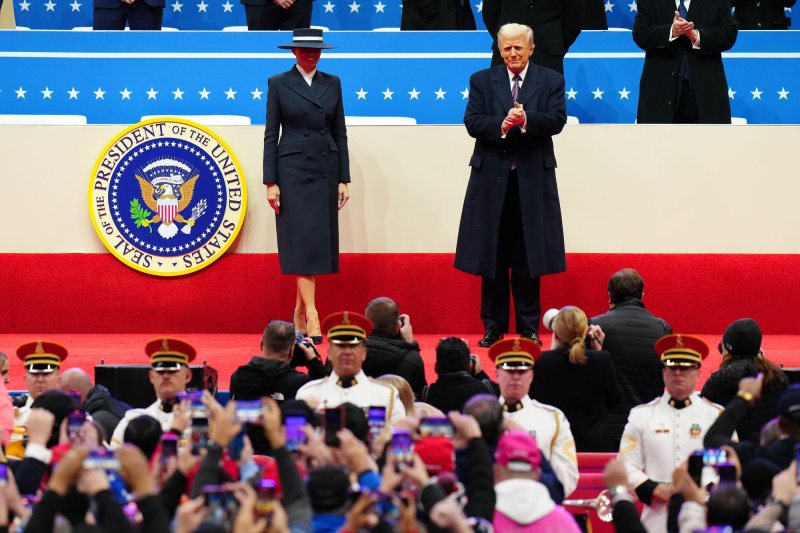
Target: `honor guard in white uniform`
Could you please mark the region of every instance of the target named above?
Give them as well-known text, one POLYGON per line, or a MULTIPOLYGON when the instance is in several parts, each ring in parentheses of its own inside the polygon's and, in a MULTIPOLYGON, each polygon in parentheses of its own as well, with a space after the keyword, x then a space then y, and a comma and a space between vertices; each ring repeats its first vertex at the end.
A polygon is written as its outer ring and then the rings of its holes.
POLYGON ((15 408, 15 427, 24 426, 30 413, 32 403, 43 393, 57 388, 59 383, 59 371, 61 364, 68 356, 67 348, 57 343, 49 341, 33 341, 21 345, 17 350, 17 357, 23 361, 25 372, 24 377, 28 392, 28 398, 23 406, 15 408))
POLYGON ((708 355, 708 348, 702 339, 689 335, 674 334, 663 337, 656 342, 655 348, 663 364, 662 372, 666 390, 664 394, 649 403, 632 408, 621 439, 619 456, 625 463, 629 479, 639 498, 645 505, 641 516, 642 522, 649 533, 665 533, 667 528, 668 502, 675 490, 671 484, 673 471, 694 451, 702 449, 704 435, 724 409, 720 406, 701 398, 695 389, 702 360, 708 355))
POLYGON ((552 406, 540 403, 529 398, 528 394, 533 377, 533 366, 541 351, 539 345, 528 338, 507 338, 493 344, 489 350, 489 357, 495 362, 500 390, 500 402, 503 406, 504 416, 520 424, 523 429, 535 437, 541 451, 551 464, 553 471, 563 487, 565 496, 571 494, 577 486, 579 476, 575 444, 569 423, 562 411, 552 406))
POLYGON ((159 338, 151 341, 146 345, 145 350, 151 361, 151 369, 149 373, 149 378, 154 388, 157 400, 145 409, 130 409, 116 427, 111 440, 112 447, 116 447, 122 444, 124 440, 124 433, 131 419, 144 415, 149 415, 160 422, 162 429, 166 432, 172 428, 173 415, 172 410, 176 403, 178 393, 185 392, 186 386, 191 380, 192 375, 188 365, 196 356, 196 350, 188 343, 182 340, 174 338, 159 338))
POLYGON ((307 383, 298 390, 296 398, 316 405, 318 411, 348 403, 364 408, 371 406, 386 406, 387 423, 393 424, 407 415, 396 388, 375 381, 366 376, 362 370, 362 365, 366 356, 365 340, 372 328, 371 322, 362 314, 345 311, 326 316, 322 323, 322 330, 327 332, 329 347, 329 356, 333 369, 332 373, 327 377, 307 383))

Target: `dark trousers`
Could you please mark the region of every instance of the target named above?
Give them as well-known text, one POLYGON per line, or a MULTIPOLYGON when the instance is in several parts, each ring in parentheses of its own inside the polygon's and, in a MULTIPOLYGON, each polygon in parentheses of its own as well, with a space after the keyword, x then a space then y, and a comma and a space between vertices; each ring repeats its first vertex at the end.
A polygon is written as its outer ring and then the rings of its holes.
POLYGON ((93 11, 93 30, 123 30, 127 23, 131 30, 161 30, 164 7, 160 6, 156 7, 149 5, 142 0, 137 0, 132 4, 121 3, 119 7, 109 8, 96 7, 93 11))
POLYGON ((677 104, 674 117, 674 123, 679 124, 699 124, 699 114, 693 88, 690 79, 683 79, 678 82, 677 93, 676 98, 677 104))
POLYGON ((312 1, 298 0, 287 9, 283 9, 272 1, 268 0, 267 5, 253 5, 245 4, 246 18, 248 29, 252 31, 292 30, 296 28, 306 28, 311 26, 312 1))
POLYGON ((481 290, 481 319, 485 327, 494 326, 502 333, 508 332, 509 325, 510 293, 514 301, 516 332, 521 333, 525 330, 537 331, 540 314, 540 277, 530 278, 523 232, 518 183, 516 170, 512 170, 509 175, 500 226, 498 244, 498 260, 495 278, 482 277, 481 290))

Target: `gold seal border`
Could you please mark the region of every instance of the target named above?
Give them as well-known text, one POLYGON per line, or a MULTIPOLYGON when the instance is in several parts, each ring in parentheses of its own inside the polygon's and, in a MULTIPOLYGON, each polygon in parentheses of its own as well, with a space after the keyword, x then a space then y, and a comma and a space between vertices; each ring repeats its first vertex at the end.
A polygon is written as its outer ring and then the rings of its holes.
MULTIPOLYGON (((186 275, 208 267, 225 254, 238 237, 239 232, 244 224, 247 208, 247 190, 246 181, 239 159, 227 143, 217 134, 205 126, 183 118, 166 116, 146 120, 132 125, 116 135, 111 141, 106 144, 97 159, 90 176, 88 190, 88 203, 90 218, 95 231, 105 248, 121 262, 128 267, 147 274, 160 277, 174 277, 186 275), (174 272, 158 272, 141 266, 126 259, 105 237, 105 233, 98 225, 94 203, 95 195, 94 188, 95 178, 102 162, 109 149, 123 137, 140 127, 161 122, 167 122, 183 124, 198 129, 219 143, 231 157, 236 169, 241 184, 242 192, 241 200, 242 204, 241 211, 237 225, 230 239, 210 258, 190 268, 174 272)), ((129 244, 139 250, 139 246, 129 244)))

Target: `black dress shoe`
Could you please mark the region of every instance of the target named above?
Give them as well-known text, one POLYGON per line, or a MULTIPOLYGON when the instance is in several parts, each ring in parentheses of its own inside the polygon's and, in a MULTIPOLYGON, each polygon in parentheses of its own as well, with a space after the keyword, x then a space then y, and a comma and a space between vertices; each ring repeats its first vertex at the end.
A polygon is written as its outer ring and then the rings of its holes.
POLYGON ((529 339, 537 343, 540 347, 543 344, 539 337, 537 331, 527 329, 522 331, 521 337, 529 339))
POLYGON ((489 326, 486 330, 483 339, 479 340, 478 345, 485 348, 490 346, 499 340, 503 338, 503 335, 499 332, 497 328, 493 326, 489 326))

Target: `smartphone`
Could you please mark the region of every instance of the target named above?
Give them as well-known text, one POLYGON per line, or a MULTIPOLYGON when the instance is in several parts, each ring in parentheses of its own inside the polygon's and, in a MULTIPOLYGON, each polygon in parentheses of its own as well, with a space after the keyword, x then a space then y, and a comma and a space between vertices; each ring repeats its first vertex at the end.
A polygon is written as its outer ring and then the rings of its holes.
POLYGON ((393 500, 396 495, 388 494, 378 494, 375 504, 375 508, 376 512, 382 521, 387 523, 391 526, 396 526, 400 519, 401 515, 400 510, 393 500))
POLYGON ((244 446, 245 431, 242 430, 230 441, 227 447, 229 458, 237 462, 241 457, 244 446))
POLYGON ((414 453, 414 441, 410 432, 406 430, 394 430, 392 434, 390 445, 390 452, 394 461, 395 467, 399 472, 401 466, 412 466, 414 453))
POLYGON ((258 482, 257 497, 255 508, 255 516, 265 518, 269 521, 272 516, 274 511, 274 507, 276 488, 276 484, 275 480, 267 478, 263 478, 258 482))
POLYGON ((448 418, 444 417, 425 417, 420 420, 419 431, 421 437, 445 437, 452 438, 454 435, 454 430, 448 418))
POLYGON ((796 468, 796 479, 800 484, 800 444, 799 442, 796 446, 795 452, 796 468))
POLYGON ((119 468, 119 462, 113 452, 104 448, 97 448, 92 450, 83 461, 82 465, 84 469, 102 469, 108 471, 117 471, 119 468))
POLYGON ((162 435, 161 442, 161 459, 162 465, 166 466, 170 458, 177 456, 178 444, 178 436, 171 433, 166 433, 162 435))
POLYGON ((710 466, 714 467, 722 463, 727 463, 727 453, 725 450, 717 448, 708 448, 703 450, 702 454, 703 458, 703 466, 710 466))
POLYGON ((236 417, 240 423, 258 424, 262 424, 262 402, 259 400, 248 401, 240 400, 236 402, 236 417))
POLYGON ((370 441, 374 440, 382 431, 386 424, 386 406, 370 406, 367 411, 367 421, 369 429, 369 437, 370 441))
POLYGON ((207 407, 202 401, 203 391, 188 391, 184 392, 178 392, 176 395, 177 400, 182 403, 185 402, 189 402, 193 417, 207 417, 207 407))
POLYGON ((67 423, 67 436, 70 443, 73 443, 80 438, 80 433, 87 419, 86 413, 78 409, 76 409, 68 414, 67 423))
POLYGON ((192 455, 200 455, 200 450, 207 446, 209 438, 209 423, 208 418, 202 417, 197 417, 193 418, 192 417, 191 428, 192 455))
POLYGON ((285 421, 286 437, 287 441, 286 445, 288 450, 292 452, 297 451, 301 445, 306 443, 306 435, 302 429, 307 423, 305 416, 287 416, 285 421))
POLYGON ((0 463, 0 487, 4 487, 7 486, 8 479, 7 470, 8 467, 6 463, 0 463))
POLYGON ((206 508, 208 509, 205 521, 222 528, 226 531, 231 531, 236 513, 238 505, 233 493, 221 485, 204 485, 202 488, 206 508))
POLYGON ((322 419, 325 431, 325 444, 334 447, 339 447, 340 441, 336 433, 346 426, 346 412, 344 406, 339 406, 337 407, 325 409, 322 419))
POLYGON ((702 476, 702 472, 704 465, 704 450, 696 450, 688 457, 688 472, 695 483, 699 487, 701 486, 702 476))
POLYGON ((717 470, 719 477, 719 484, 722 485, 724 484, 729 485, 735 485, 737 481, 737 478, 735 466, 731 463, 721 463, 717 465, 717 470))

